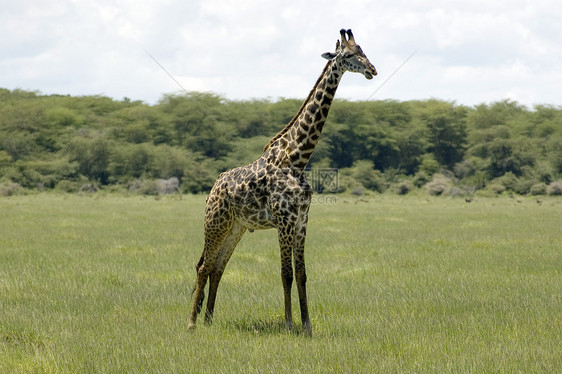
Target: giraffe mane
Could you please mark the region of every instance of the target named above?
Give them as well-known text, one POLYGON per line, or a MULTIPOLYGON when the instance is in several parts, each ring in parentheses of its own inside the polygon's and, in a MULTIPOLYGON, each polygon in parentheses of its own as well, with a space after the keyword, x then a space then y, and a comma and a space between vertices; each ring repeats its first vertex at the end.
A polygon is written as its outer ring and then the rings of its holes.
POLYGON ((294 124, 302 113, 307 104, 311 101, 313 94, 320 82, 326 71, 332 63, 332 61, 328 61, 313 87, 297 113, 285 127, 272 138, 270 140, 264 147, 263 152, 267 151, 268 148, 276 141, 286 134, 289 130, 294 124))

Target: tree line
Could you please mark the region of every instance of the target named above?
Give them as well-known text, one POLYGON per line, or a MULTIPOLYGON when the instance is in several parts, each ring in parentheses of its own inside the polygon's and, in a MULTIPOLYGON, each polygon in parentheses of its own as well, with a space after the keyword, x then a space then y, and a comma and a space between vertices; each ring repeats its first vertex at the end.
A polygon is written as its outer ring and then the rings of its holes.
MULTIPOLYGON (((207 192, 221 171, 248 163, 259 157, 266 142, 289 122, 301 106, 302 100, 293 99, 233 101, 212 93, 165 94, 155 106, 128 99, 116 100, 102 96, 77 97, 41 94, 29 91, 0 89, 0 194, 9 194, 32 189, 59 189, 67 192, 123 189, 149 194, 162 193, 163 189, 194 193, 207 192)), ((367 190, 382 192, 389 189, 403 194, 422 187, 431 194, 511 193, 530 194, 562 193, 562 107, 538 105, 531 109, 509 100, 471 107, 434 99, 421 101, 334 101, 319 144, 310 162, 311 170, 338 170, 338 187, 330 186, 329 192, 350 192, 359 194, 367 190)), ((312 183, 316 190, 325 192, 327 187, 320 178, 312 183)), ((313 180, 319 173, 311 173, 313 180)))

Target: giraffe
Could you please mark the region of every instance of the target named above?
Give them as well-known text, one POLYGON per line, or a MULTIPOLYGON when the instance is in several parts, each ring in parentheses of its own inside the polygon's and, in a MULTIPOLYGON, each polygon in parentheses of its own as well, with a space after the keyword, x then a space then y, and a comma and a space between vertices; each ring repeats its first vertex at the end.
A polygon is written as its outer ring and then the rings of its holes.
POLYGON ((341 29, 341 41, 337 40, 335 52, 327 52, 321 55, 328 61, 317 81, 297 113, 289 123, 269 141, 260 157, 251 164, 229 170, 219 175, 206 201, 204 226, 205 230, 204 249, 196 268, 197 275, 188 329, 194 329, 204 300, 204 289, 209 279, 209 287, 205 321, 211 324, 215 303, 217 289, 225 268, 237 244, 247 230, 277 228, 281 262, 281 276, 284 293, 285 325, 288 330, 293 329, 291 305, 291 289, 293 281, 293 260, 299 299, 302 325, 305 334, 311 335, 312 331, 307 302, 304 250, 309 208, 311 202, 312 190, 305 178, 304 171, 317 144, 337 88, 345 71, 362 73, 369 80, 378 73, 355 41, 351 30, 341 29))

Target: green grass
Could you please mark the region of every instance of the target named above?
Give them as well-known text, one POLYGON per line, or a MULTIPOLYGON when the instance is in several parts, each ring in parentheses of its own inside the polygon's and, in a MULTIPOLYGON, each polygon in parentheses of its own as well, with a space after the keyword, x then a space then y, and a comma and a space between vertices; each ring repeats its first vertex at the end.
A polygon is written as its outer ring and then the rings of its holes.
MULTIPOLYGON (((283 305, 276 234, 272 230, 246 234, 234 254, 219 289, 214 325, 199 324, 195 333, 186 331, 195 266, 202 249, 204 196, 187 196, 163 199, 109 196, 89 197, 41 194, 0 199, 0 372, 202 372, 379 373, 394 372, 558 372, 562 366, 562 199, 544 198, 541 206, 533 199, 488 198, 468 203, 459 199, 375 195, 362 202, 340 195, 335 203, 314 205, 311 209, 306 255, 313 338, 283 330, 283 305)), ((295 296, 294 316, 299 323, 298 303, 295 296)))

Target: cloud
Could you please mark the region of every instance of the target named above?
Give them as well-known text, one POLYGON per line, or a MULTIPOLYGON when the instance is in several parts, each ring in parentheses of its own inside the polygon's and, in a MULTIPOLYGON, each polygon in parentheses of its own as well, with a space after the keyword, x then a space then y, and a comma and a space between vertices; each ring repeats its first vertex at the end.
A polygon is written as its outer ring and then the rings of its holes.
POLYGON ((528 105, 539 103, 561 104, 559 63, 562 59, 562 11, 555 1, 421 1, 355 1, 352 6, 342 0, 330 0, 289 4, 283 1, 242 0, 237 2, 224 0, 108 1, 65 0, 26 0, 5 4, 0 19, 0 71, 0 85, 9 88, 37 89, 43 92, 79 95, 103 94, 120 99, 125 96, 154 103, 164 94, 181 90, 145 53, 145 48, 188 90, 214 91, 232 99, 267 97, 305 97, 325 64, 319 54, 333 49, 341 27, 353 28, 357 40, 379 71, 379 76, 370 82, 355 74, 347 74, 338 91, 338 97, 355 100, 365 100, 396 70, 413 51, 418 51, 375 95, 373 99, 395 99, 399 100, 439 98, 469 105, 512 98, 528 105))

